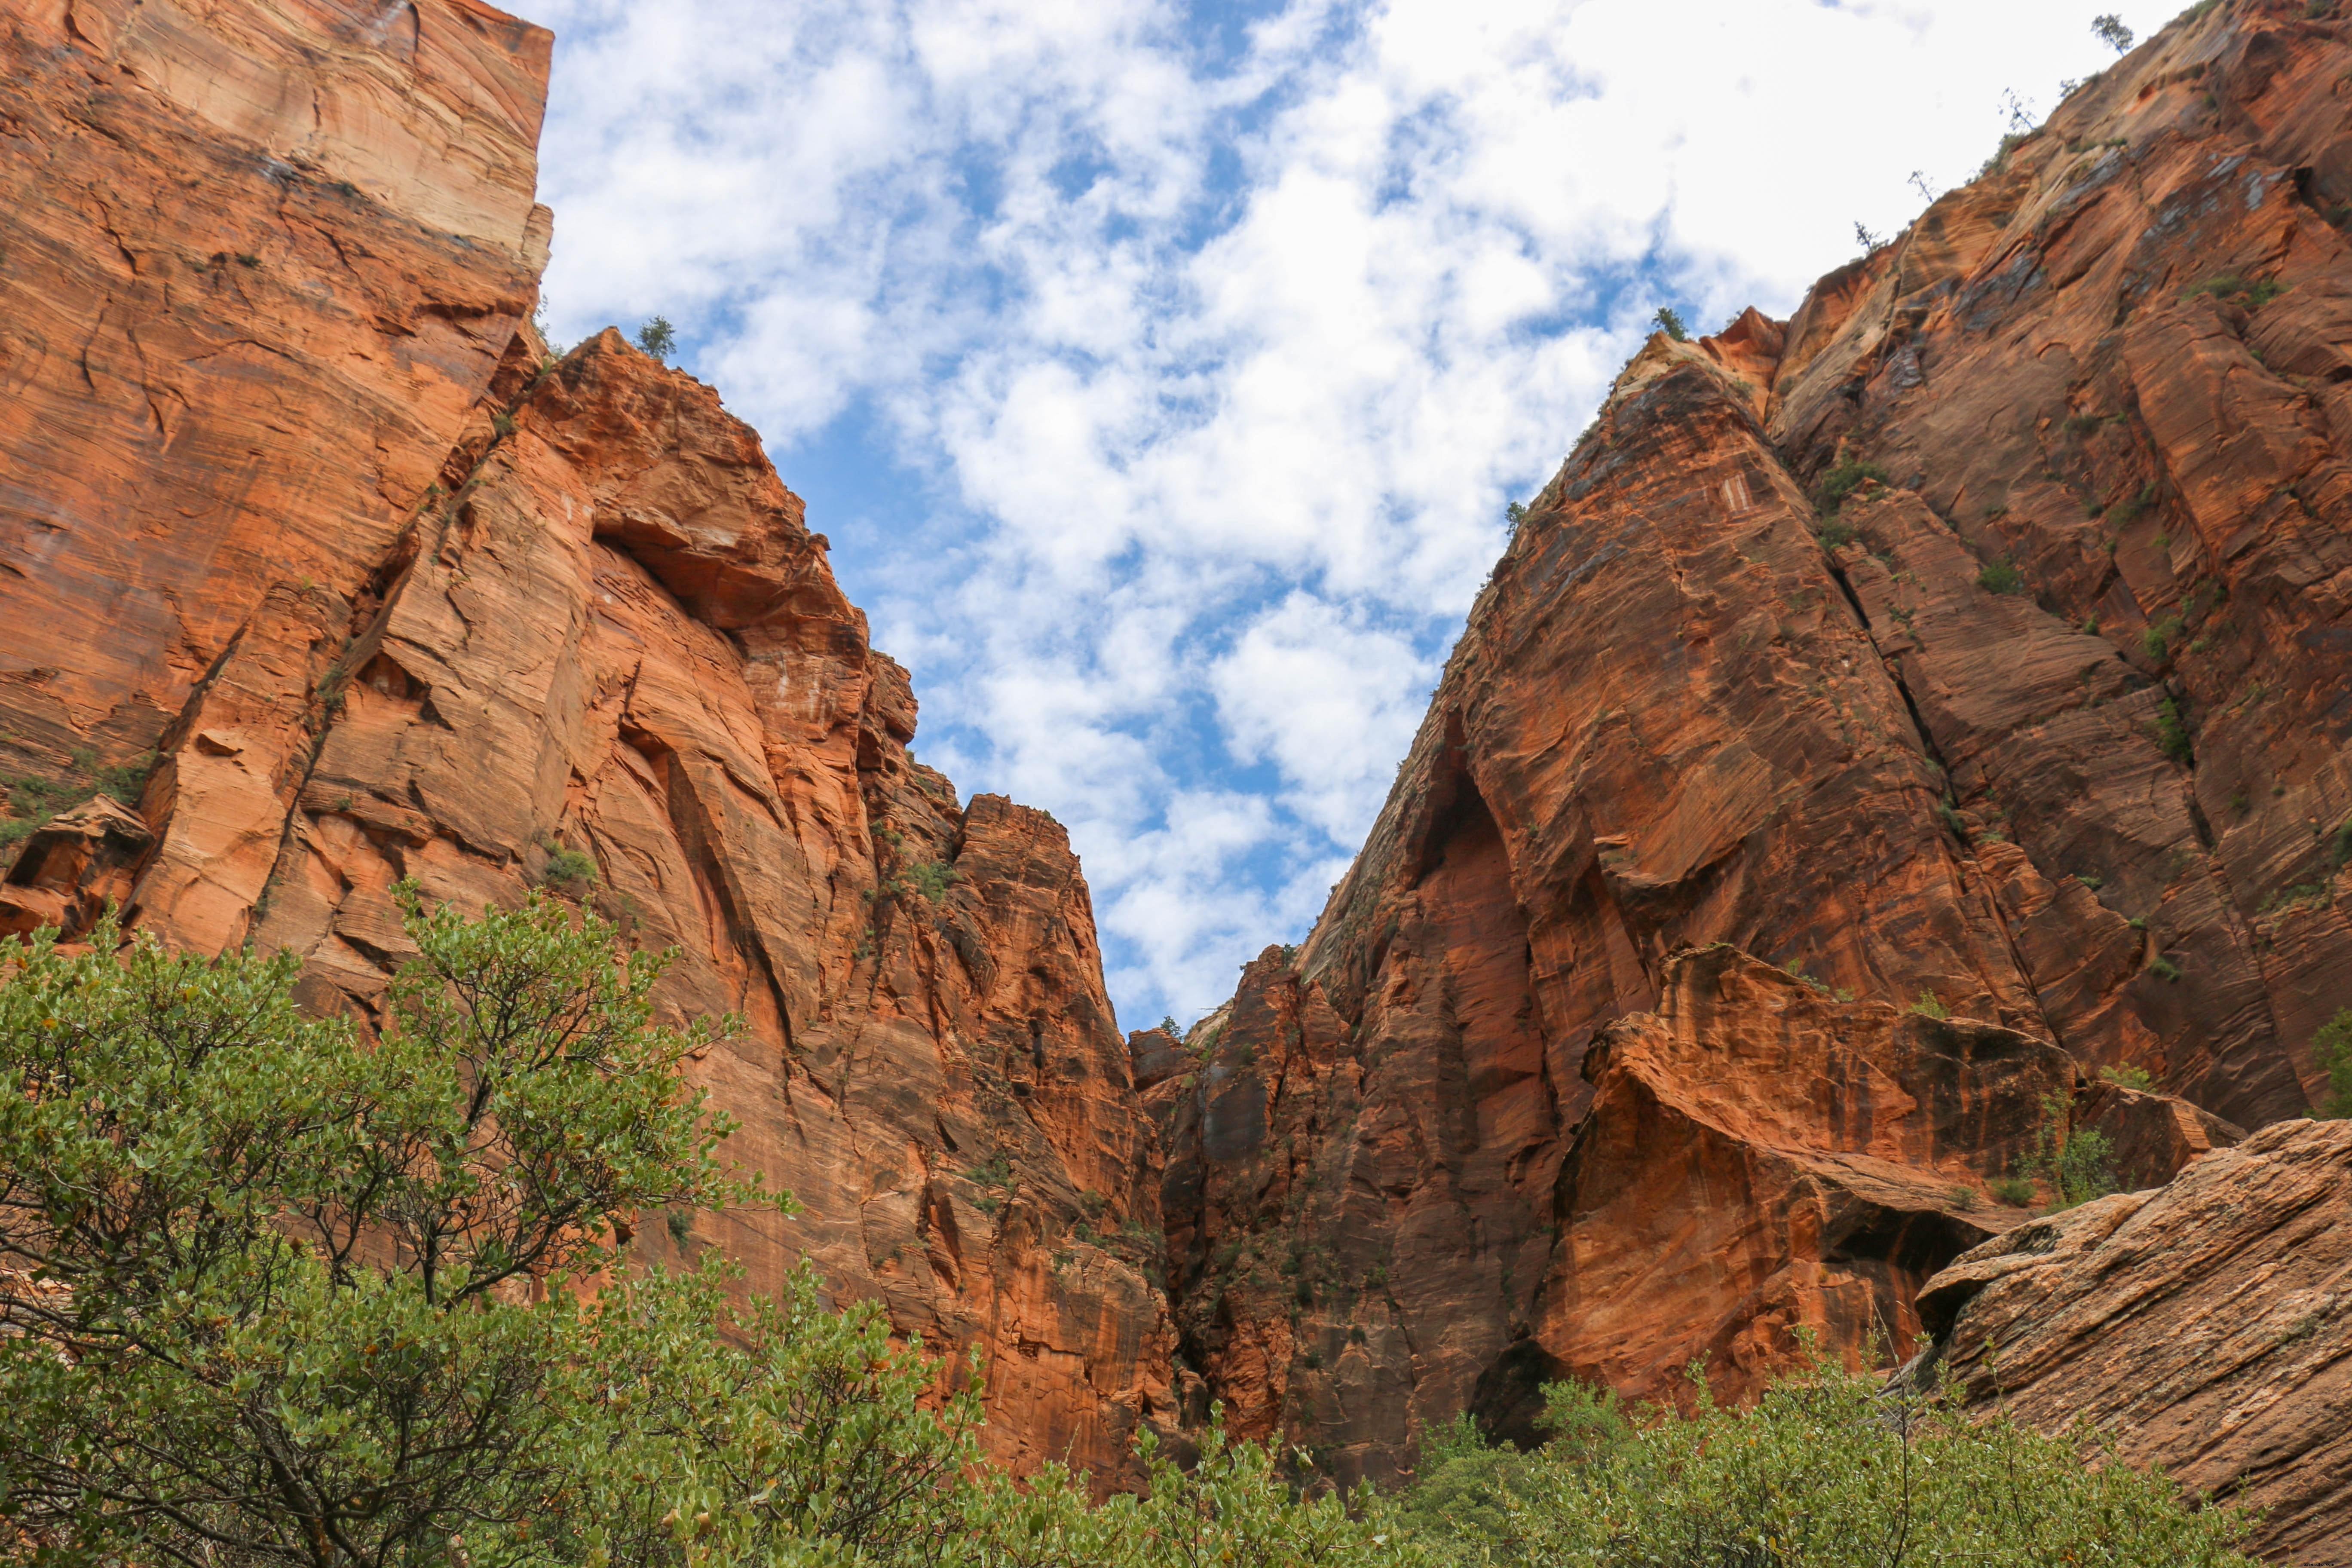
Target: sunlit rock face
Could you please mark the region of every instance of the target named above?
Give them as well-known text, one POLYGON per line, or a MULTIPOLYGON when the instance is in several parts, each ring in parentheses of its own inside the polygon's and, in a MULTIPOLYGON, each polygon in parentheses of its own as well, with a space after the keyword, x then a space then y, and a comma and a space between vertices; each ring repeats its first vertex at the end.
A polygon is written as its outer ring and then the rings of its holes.
POLYGON ((1933 1337, 1925 1358, 1965 1401, 2059 1434, 2084 1420, 2113 1435, 2120 1460, 2161 1468, 2185 1487, 2262 1511, 2253 1544, 2266 1560, 2331 1568, 2352 1563, 2352 1369, 2343 1281, 2352 1264, 2352 1121, 2279 1122, 2197 1164, 2163 1190, 2115 1195, 2019 1228, 1967 1254, 1930 1281, 1918 1307, 1933 1337))
POLYGON ((110 897, 166 941, 210 952, 248 942, 302 955, 305 1001, 372 1020, 407 945, 388 889, 407 876, 435 899, 512 903, 541 881, 616 920, 633 942, 678 950, 662 994, 673 1016, 738 1013, 743 1027, 694 1069, 740 1129, 726 1152, 798 1197, 800 1215, 701 1215, 637 1228, 649 1257, 725 1247, 761 1291, 805 1259, 842 1300, 874 1299, 935 1352, 984 1356, 994 1449, 1022 1468, 1063 1458, 1118 1480, 1139 1426, 1172 1418, 1170 1323, 1157 1273, 1158 1153, 1105 993, 1088 895, 1065 831, 1048 816, 990 795, 968 801, 909 753, 917 707, 903 670, 877 651, 756 437, 706 387, 604 334, 554 364, 529 327, 550 221, 530 201, 550 37, 468 0, 368 6, 246 0, 201 6, 72 0, 5 23, 0 231, 8 293, 0 404, 0 767, 71 797, 110 779, 141 811, 94 802, 30 837, 10 871, 0 924, 86 926, 110 897))
POLYGON ((1301 950, 1268 950, 1150 1095, 1170 1144, 1164 1196, 1181 1354, 1255 1431, 1287 1433, 1344 1475, 1407 1472, 1419 1430, 1470 1407, 1496 1433, 1526 1436, 1536 1385, 1570 1373, 1642 1397, 1685 1397, 1694 1360, 1721 1397, 1745 1394, 1797 1353, 1801 1330, 1857 1365, 1916 1348, 1919 1286, 1968 1247, 2021 1219, 1990 1188, 2071 1128, 2100 1130, 2128 1184, 2154 1185, 2246 1128, 2303 1115, 2322 1085, 2310 1041, 2352 989, 2352 334, 2351 28, 2305 5, 2236 0, 2185 19, 2074 94, 2044 127, 1889 244, 1822 279, 1787 323, 1751 313, 1696 342, 1653 339, 1526 518, 1482 595, 1371 837, 1301 950), (2102 1082, 2101 1068, 2148 1075, 2156 1093, 2102 1082))

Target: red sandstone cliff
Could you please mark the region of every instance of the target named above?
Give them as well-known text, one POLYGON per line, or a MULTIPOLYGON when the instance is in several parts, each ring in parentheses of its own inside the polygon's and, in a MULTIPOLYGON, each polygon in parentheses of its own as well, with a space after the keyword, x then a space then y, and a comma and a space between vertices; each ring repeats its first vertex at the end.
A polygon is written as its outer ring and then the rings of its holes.
POLYGON ((1986 1190, 2039 1140, 2096 1122, 2126 1150, 2126 1180, 2154 1184, 2236 1131, 2304 1113, 2319 1080, 2309 1041, 2352 990, 2352 24, 2297 3, 2233 0, 2184 19, 2070 98, 2047 125, 1888 245, 1823 279, 1787 324, 1751 313, 1697 343, 1653 339, 1528 514, 1477 603, 1382 815, 1303 949, 1267 952, 1185 1046, 1137 1037, 1170 1149, 1164 1203, 1182 1353, 1253 1431, 1287 1431, 1342 1474, 1396 1474, 1420 1426, 1467 1406, 1513 1433, 1538 1381, 1569 1373, 1654 1397, 1697 1355, 1721 1394, 1752 1390, 1811 1327, 1850 1359, 1913 1348, 1918 1289, 1976 1238, 2018 1223, 1986 1190), (2176 1100, 2098 1085, 2101 1067, 2144 1069, 2176 1100))
POLYGON ((0 24, 0 240, 8 289, 0 349, 0 763, 14 821, 110 783, 138 811, 94 799, 26 838, 0 893, 0 928, 87 921, 109 896, 166 940, 215 952, 245 941, 303 954, 306 1001, 371 1016, 406 945, 386 889, 404 876, 461 903, 516 900, 567 849, 596 867, 567 886, 646 943, 680 948, 664 1001, 680 1013, 740 1012, 748 1028, 697 1068, 742 1129, 727 1152, 793 1193, 807 1211, 790 1222, 701 1215, 640 1230, 646 1250, 724 1245, 763 1289, 804 1258, 845 1297, 874 1297, 935 1350, 984 1352, 997 1452, 1023 1467, 1058 1458, 1118 1475, 1137 1424, 1170 1415, 1168 1315, 1157 1278, 1157 1150, 1104 992, 1088 896, 1063 829, 1042 813, 956 790, 909 753, 917 708, 903 670, 876 650, 759 442, 705 387, 604 334, 551 365, 528 326, 549 220, 530 200, 549 37, 469 0, 418 0, 376 16, 305 0, 237 0, 199 7, 69 0, 0 24))

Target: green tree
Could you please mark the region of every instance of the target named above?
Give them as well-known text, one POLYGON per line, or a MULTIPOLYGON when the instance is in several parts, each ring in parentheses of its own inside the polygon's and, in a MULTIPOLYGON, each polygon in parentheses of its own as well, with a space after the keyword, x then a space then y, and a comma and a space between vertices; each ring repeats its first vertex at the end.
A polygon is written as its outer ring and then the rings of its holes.
POLYGON ((641 326, 635 341, 641 350, 655 359, 666 363, 676 349, 676 333, 673 326, 665 316, 656 314, 641 326))
POLYGON ((2090 26, 2094 35, 2112 47, 2120 55, 2128 51, 2135 42, 2135 35, 2132 29, 2123 22, 2117 15, 2110 13, 2098 16, 2090 26))
POLYGON ((1653 321, 1656 328, 1675 342, 1686 342, 1688 337, 1687 326, 1678 312, 1670 307, 1661 307, 1654 313, 1653 321))
POLYGON ((2352 1007, 2339 1011, 2315 1034, 2313 1044, 2314 1061, 2327 1074, 2330 1087, 2326 1104, 2319 1108, 2329 1118, 2352 1117, 2352 1007))
POLYGON ((1457 1455, 1400 1503, 1385 1505, 1391 1521, 1418 1523, 1432 1563, 1462 1565, 1606 1563, 1614 1568, 1801 1564, 1808 1568, 1975 1568, 1983 1563, 2164 1563, 2169 1568, 2252 1568, 2237 1551, 2247 1524, 2228 1509, 2191 1510, 2168 1480, 2112 1461, 2086 1466, 2093 1433, 2045 1437, 2000 1415, 1978 1423, 1936 1390, 1897 1392, 1819 1362, 1741 1411, 1716 1407, 1695 1374, 1689 1415, 1664 1407, 1631 1425, 1587 1424, 1499 1468, 1488 1454, 1457 1455), (1487 1465, 1489 1489, 1434 1521, 1417 1497, 1454 1485, 1454 1470, 1487 1465))
POLYGON ((580 1316, 574 1287, 614 1267, 628 1215, 666 1205, 779 1202, 721 1172, 714 1150, 730 1128, 675 1071, 715 1030, 654 1027, 650 994, 664 960, 614 952, 610 927, 541 900, 470 922, 402 889, 406 925, 421 953, 394 982, 382 1038, 368 1042, 345 1020, 306 1017, 290 1000, 297 958, 174 956, 104 921, 83 952, 62 951, 49 931, 0 949, 0 1510, 53 1561, 326 1564, 439 1561, 453 1535, 523 1521, 563 1479, 580 1316))

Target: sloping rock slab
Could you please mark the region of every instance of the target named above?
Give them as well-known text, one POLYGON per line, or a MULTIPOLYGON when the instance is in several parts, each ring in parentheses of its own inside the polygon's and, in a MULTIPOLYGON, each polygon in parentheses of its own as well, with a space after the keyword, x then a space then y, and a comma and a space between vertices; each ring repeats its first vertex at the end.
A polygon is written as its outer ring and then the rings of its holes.
POLYGON ((2163 1189, 2114 1196, 2013 1229, 1973 1250, 1928 1282, 1918 1301, 1919 1318, 1938 1338, 1929 1352, 1972 1406, 2000 1408, 2048 1432, 2086 1420, 2109 1434, 2121 1461, 2159 1468, 2199 1493, 2244 1503, 2266 1514, 2255 1543, 2264 1557, 2309 1568, 2352 1565, 2352 1121, 2293 1121, 2270 1126, 2239 1145, 2209 1152, 2163 1189))

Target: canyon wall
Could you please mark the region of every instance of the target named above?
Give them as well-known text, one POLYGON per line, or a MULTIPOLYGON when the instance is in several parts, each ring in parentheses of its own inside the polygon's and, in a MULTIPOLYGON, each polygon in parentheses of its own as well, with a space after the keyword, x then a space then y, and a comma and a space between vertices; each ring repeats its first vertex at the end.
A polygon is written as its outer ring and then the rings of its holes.
POLYGON ((407 946, 388 888, 405 876, 436 899, 511 904, 537 884, 604 911, 635 942, 679 949, 662 997, 673 1016, 740 1013, 745 1026, 695 1069, 740 1129, 726 1152, 797 1196, 801 1215, 679 1215, 637 1233, 654 1258, 719 1246, 744 1261, 755 1291, 807 1260, 840 1299, 874 1299, 934 1351, 985 1356, 993 1447, 1017 1467, 1062 1458, 1118 1479, 1138 1425, 1171 1418, 1171 1326, 1157 1269, 1158 1150, 1106 997, 1087 891, 1065 833, 1049 816, 989 795, 968 801, 910 752, 918 710, 904 670, 877 650, 757 438, 702 385, 604 333, 555 363, 529 325, 551 222, 531 201, 550 36, 469 0, 343 4, 331 0, 69 0, 0 23, 0 256, 6 292, 0 335, 0 756, 14 859, 0 892, 0 929, 86 925, 108 899, 175 945, 299 952, 306 1004, 373 1020, 407 946))
POLYGON ((1169 1149, 1164 1203, 1181 1353, 1249 1429, 1307 1443, 1340 1476, 1405 1474, 1415 1433, 1467 1407, 1496 1435, 1527 1436, 1540 1382, 1572 1374, 1638 1397, 1687 1398, 1694 1360, 1719 1397, 1745 1394, 1795 1356, 1801 1329, 1857 1365, 1909 1354, 1921 1339, 1917 1291, 1960 1253, 2024 1220, 2007 1179, 2079 1131, 2100 1130, 2131 1185, 2153 1185, 2250 1128, 2304 1115, 2325 1087, 2312 1037, 2352 995, 2352 27, 2326 6, 2239 0, 2197 9, 2109 69, 1891 242, 1822 279, 1786 323, 1749 311, 1709 339, 1653 338, 1523 521, 1475 605, 1382 814, 1304 946, 1263 953, 1229 1005, 1178 1041, 1150 1034, 1132 1042, 1169 1149))

